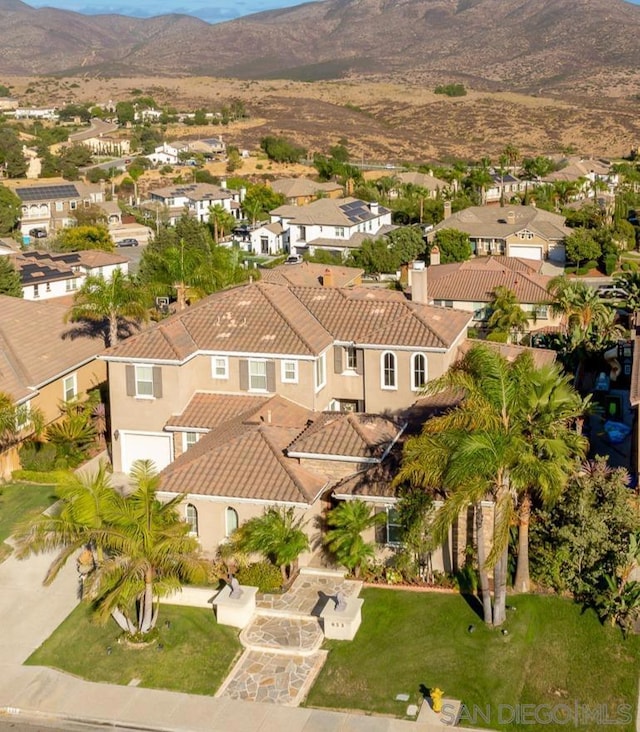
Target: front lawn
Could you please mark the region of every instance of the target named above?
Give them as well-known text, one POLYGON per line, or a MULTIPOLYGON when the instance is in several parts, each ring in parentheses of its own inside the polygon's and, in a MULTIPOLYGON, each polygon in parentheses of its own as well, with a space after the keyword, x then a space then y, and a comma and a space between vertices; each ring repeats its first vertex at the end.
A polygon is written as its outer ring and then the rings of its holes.
MULTIPOLYGON (((635 635, 624 641, 618 629, 602 626, 592 611, 582 612, 580 606, 559 597, 526 595, 510 597, 506 633, 486 627, 461 596, 453 594, 421 593, 366 588, 361 595, 364 601, 361 627, 353 642, 329 641, 324 644, 330 651, 328 659, 306 702, 310 706, 352 709, 403 716, 408 702, 395 701, 396 694, 409 693, 413 703, 421 697, 420 688, 440 687, 446 696, 463 701, 468 724, 497 729, 522 729, 522 725, 500 723, 510 716, 506 705, 527 704, 584 704, 595 710, 599 704, 609 704, 609 717, 620 711, 616 704, 630 704, 629 716, 634 721, 640 664, 640 639, 635 635), (476 704, 489 719, 469 717, 476 704)), ((634 723, 616 725, 616 730, 634 730, 634 723)), ((580 730, 596 729, 597 724, 585 724, 580 730)))
POLYGON ((24 484, 17 483, 0 485, 0 561, 11 551, 9 546, 3 542, 12 534, 18 524, 24 520, 43 511, 55 501, 53 493, 54 487, 50 485, 24 484))
POLYGON ((81 603, 28 660, 27 664, 53 667, 91 681, 126 685, 133 682, 142 687, 173 690, 187 693, 213 695, 230 670, 232 664, 241 651, 237 630, 217 624, 212 610, 197 608, 162 605, 160 611, 158 641, 144 648, 130 648, 120 641, 122 633, 113 620, 104 626, 97 626, 91 620, 91 610, 87 604, 81 603))

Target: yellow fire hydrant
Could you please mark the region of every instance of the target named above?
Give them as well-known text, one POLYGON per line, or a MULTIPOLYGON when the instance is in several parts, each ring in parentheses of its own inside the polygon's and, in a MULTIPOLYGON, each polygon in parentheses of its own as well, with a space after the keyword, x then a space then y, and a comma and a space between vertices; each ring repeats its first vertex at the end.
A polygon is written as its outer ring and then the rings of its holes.
POLYGON ((432 690, 430 694, 432 699, 432 708, 435 713, 440 713, 442 710, 442 705, 443 693, 444 693, 441 689, 436 687, 432 690))

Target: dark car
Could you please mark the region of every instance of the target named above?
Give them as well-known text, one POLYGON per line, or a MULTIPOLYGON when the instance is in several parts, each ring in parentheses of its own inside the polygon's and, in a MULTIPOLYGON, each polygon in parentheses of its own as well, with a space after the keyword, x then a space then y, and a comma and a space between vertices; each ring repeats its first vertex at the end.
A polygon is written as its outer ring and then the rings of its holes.
POLYGON ((135 247, 139 246, 138 240, 134 238, 125 238, 116 243, 116 247, 135 247))
POLYGON ((29 230, 29 236, 35 238, 46 238, 48 235, 47 230, 44 228, 36 228, 29 230))

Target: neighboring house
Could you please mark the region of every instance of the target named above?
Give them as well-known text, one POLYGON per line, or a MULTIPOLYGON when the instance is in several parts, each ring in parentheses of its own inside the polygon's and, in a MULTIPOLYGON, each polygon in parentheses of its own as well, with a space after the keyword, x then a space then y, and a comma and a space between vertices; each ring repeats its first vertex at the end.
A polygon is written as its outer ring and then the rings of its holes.
POLYGON ((129 154, 130 150, 130 141, 118 136, 119 127, 117 123, 104 121, 98 118, 93 118, 90 122, 90 127, 73 134, 69 135, 69 143, 74 144, 81 144, 89 148, 94 154, 99 155, 120 156, 129 154))
POLYGON ((205 158, 217 160, 224 160, 226 157, 226 145, 221 136, 215 137, 190 141, 186 141, 188 148, 191 153, 197 153, 202 154, 205 158))
POLYGON ((268 184, 275 192, 285 196, 287 205, 302 206, 308 204, 319 198, 324 197, 335 199, 343 197, 344 187, 334 182, 319 182, 313 181, 307 178, 302 177, 300 178, 285 178, 277 179, 268 184))
MULTIPOLYGON (((409 185, 426 190, 429 194, 429 198, 435 199, 438 195, 451 187, 447 182, 429 174, 412 171, 393 173, 393 178, 403 185, 409 185)), ((390 197, 397 198, 402 192, 399 188, 393 188, 389 193, 390 197)))
POLYGON ((467 233, 470 237, 473 253, 479 256, 494 254, 523 259, 540 260, 547 259, 560 263, 565 262, 565 252, 564 239, 573 232, 566 226, 564 216, 539 209, 534 206, 510 206, 506 207, 484 206, 473 206, 452 214, 445 209, 445 219, 436 225, 427 235, 428 243, 432 244, 437 232, 442 229, 454 229, 467 233))
POLYGON ((98 250, 89 250, 80 252, 56 253, 33 251, 21 252, 13 256, 13 263, 21 277, 24 300, 43 300, 72 295, 83 283, 87 275, 100 275, 109 280, 116 269, 126 274, 128 270, 128 259, 122 255, 98 250))
POLYGON ((136 110, 134 114, 134 120, 141 122, 159 122, 164 113, 162 110, 151 108, 136 110))
POLYGON ((493 290, 501 286, 513 291, 523 310, 531 315, 531 329, 558 325, 561 317, 554 317, 550 310, 547 286, 551 278, 540 273, 541 262, 500 256, 480 257, 463 262, 440 264, 432 252, 431 266, 425 268, 423 262, 413 262, 415 269, 408 268, 408 283, 412 288, 412 300, 428 304, 456 309, 472 313, 474 322, 481 325, 490 315, 488 306, 493 298, 493 290))
MULTIPOLYGON (((55 302, 39 303, 0 294, 0 391, 9 394, 17 405, 26 405, 28 409, 37 409, 41 411, 47 425, 61 416, 60 404, 71 399, 84 397, 88 391, 98 388, 106 380, 106 363, 95 359, 103 349, 102 340, 85 337, 70 337, 73 326, 63 322, 68 306, 55 302)), ((5 470, 18 468, 15 450, 3 460, 5 470)))
POLYGON ((238 191, 228 189, 224 180, 220 186, 209 184, 182 184, 149 191, 150 202, 144 206, 150 210, 155 210, 153 206, 161 206, 167 212, 169 224, 175 225, 178 219, 187 212, 201 222, 208 222, 210 207, 219 205, 238 219, 241 219, 242 203, 246 189, 238 191))
POLYGON ((514 197, 521 193, 524 193, 528 185, 526 181, 522 181, 510 173, 498 173, 494 172, 490 174, 492 182, 484 192, 484 200, 487 205, 493 205, 502 203, 509 204, 514 197))
POLYGON ((185 142, 165 143, 156 147, 153 152, 145 156, 155 165, 177 165, 180 161, 180 153, 188 152, 188 146, 185 142))
POLYGON ((317 249, 341 254, 345 256, 353 249, 360 247, 365 239, 379 237, 395 228, 391 223, 391 211, 375 202, 369 203, 350 197, 342 199, 320 199, 304 206, 283 205, 270 212, 271 222, 281 224, 284 230, 283 243, 292 254, 302 254, 307 252, 313 256, 317 249))
POLYGON ((329 410, 379 413, 407 408, 427 381, 443 374, 453 361, 471 320, 471 314, 408 302, 401 292, 359 288, 295 287, 259 282, 219 292, 104 352, 109 369, 114 470, 128 472, 136 458, 152 458, 160 469, 173 462, 175 451, 171 433, 165 428, 171 415, 182 414, 196 392, 266 397, 276 394, 314 412, 329 410))
POLYGON ((276 284, 280 284, 295 287, 347 287, 361 285, 364 271, 360 268, 329 265, 307 262, 302 262, 294 265, 281 265, 271 268, 264 268, 260 270, 262 281, 276 284))
POLYGON ((58 116, 56 108, 16 108, 12 115, 17 119, 33 119, 54 121, 58 119, 58 116))
POLYGON ((603 183, 603 189, 611 195, 615 193, 619 180, 618 173, 614 170, 610 161, 602 159, 572 157, 565 160, 565 165, 559 170, 553 172, 542 178, 542 183, 572 182, 580 184, 579 194, 580 198, 588 197, 593 195, 593 182, 603 183))
POLYGON ((30 229, 39 228, 45 229, 49 234, 65 227, 75 225, 75 212, 80 208, 95 205, 101 206, 105 201, 104 189, 99 185, 84 183, 77 181, 71 182, 54 179, 44 184, 40 180, 36 183, 13 182, 12 188, 14 192, 20 199, 22 204, 20 226, 23 235, 28 237, 30 229))
POLYGON ((241 248, 254 254, 259 255, 277 255, 285 250, 284 235, 285 231, 281 223, 277 222, 271 223, 263 223, 250 230, 240 243, 241 248))

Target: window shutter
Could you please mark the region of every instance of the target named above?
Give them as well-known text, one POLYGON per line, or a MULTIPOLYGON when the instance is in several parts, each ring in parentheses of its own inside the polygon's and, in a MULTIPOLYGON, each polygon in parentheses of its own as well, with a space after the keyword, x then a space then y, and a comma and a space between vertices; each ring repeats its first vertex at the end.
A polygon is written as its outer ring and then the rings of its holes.
POLYGON ((275 392, 276 390, 275 365, 275 361, 267 361, 266 364, 267 391, 271 392, 275 392))
POLYGON ((154 365, 153 370, 153 396, 156 398, 162 398, 163 394, 162 389, 162 371, 160 367, 154 365))
POLYGON ((363 349, 356 349, 356 373, 361 376, 364 372, 364 353, 363 349))
POLYGON ((364 400, 358 400, 357 403, 357 411, 363 413, 365 412, 365 404, 364 400))
POLYGON ((385 545, 388 539, 387 534, 388 527, 387 526, 387 513, 385 508, 376 507, 375 512, 377 518, 377 522, 375 526, 375 542, 380 545, 385 545), (384 522, 379 516, 379 514, 383 514, 385 519, 384 522))
POLYGON ((334 373, 339 374, 343 373, 343 350, 342 346, 334 346, 334 373))
POLYGON ((239 359, 239 386, 240 390, 245 391, 249 391, 249 380, 248 359, 239 359))
POLYGON ((126 383, 126 392, 127 396, 136 396, 135 369, 134 365, 126 365, 125 369, 126 383))

